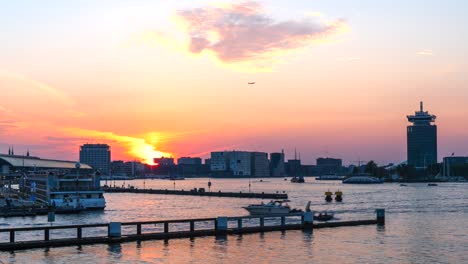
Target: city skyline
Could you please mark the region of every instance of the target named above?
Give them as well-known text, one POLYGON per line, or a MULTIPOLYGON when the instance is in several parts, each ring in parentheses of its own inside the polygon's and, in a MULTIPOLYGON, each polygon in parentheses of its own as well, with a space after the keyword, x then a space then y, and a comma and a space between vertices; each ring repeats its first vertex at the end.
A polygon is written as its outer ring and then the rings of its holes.
POLYGON ((248 149, 252 151, 278 152, 283 148, 288 159, 298 148, 305 163, 312 163, 318 157, 338 157, 349 163, 361 159, 384 164, 406 160, 406 116, 418 108, 419 101, 424 101, 427 108, 437 116, 439 161, 452 153, 467 155, 468 117, 467 61, 468 51, 466 28, 453 28, 468 21, 463 12, 467 4, 457 1, 408 3, 404 1, 364 2, 359 5, 334 1, 296 1, 291 5, 277 1, 246 1, 209 4, 203 1, 182 1, 175 3, 156 1, 122 1, 91 2, 79 6, 75 3, 20 1, 5 3, 0 11, 0 58, 0 152, 5 153, 13 145, 17 155, 25 154, 29 148, 30 155, 78 160, 78 147, 85 143, 104 143, 112 145, 113 158, 127 160, 142 159, 149 161, 158 156, 207 156, 213 151, 248 149), (202 15, 228 24, 227 15, 233 15, 248 31, 235 31, 240 35, 235 39, 216 23, 195 24, 202 15), (265 36, 272 47, 265 49, 265 36))

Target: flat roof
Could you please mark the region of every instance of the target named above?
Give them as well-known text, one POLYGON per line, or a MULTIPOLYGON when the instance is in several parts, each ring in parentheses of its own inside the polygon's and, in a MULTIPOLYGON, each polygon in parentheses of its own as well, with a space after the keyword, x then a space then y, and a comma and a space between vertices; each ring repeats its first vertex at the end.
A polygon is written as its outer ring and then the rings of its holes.
MULTIPOLYGON (((55 160, 47 159, 43 159, 36 157, 26 156, 8 155, 0 154, 0 159, 14 167, 28 167, 45 168, 68 169, 75 169, 76 162, 72 161, 55 160)), ((86 164, 80 163, 82 169, 92 169, 92 167, 86 164)))

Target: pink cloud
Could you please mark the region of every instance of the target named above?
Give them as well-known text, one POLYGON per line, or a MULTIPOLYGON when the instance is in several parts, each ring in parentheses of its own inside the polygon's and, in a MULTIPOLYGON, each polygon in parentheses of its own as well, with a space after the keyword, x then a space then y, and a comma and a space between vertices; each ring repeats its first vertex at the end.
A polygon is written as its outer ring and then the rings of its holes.
POLYGON ((254 1, 245 1, 245 2, 222 6, 210 6, 178 11, 176 15, 186 23, 190 40, 189 50, 193 53, 199 53, 206 50, 212 51, 221 60, 225 62, 232 62, 262 59, 272 52, 293 50, 307 46, 314 40, 322 39, 338 31, 345 23, 341 20, 327 22, 319 21, 317 17, 309 17, 298 20, 276 21, 265 13, 262 5, 254 1))

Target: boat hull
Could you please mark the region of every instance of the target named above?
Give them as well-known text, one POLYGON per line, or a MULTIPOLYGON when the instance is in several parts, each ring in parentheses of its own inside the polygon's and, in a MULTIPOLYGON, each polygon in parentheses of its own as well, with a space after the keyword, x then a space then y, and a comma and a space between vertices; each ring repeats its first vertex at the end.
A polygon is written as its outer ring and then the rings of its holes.
POLYGON ((291 211, 290 210, 289 208, 268 208, 250 207, 243 207, 252 215, 282 215, 287 214, 291 211))

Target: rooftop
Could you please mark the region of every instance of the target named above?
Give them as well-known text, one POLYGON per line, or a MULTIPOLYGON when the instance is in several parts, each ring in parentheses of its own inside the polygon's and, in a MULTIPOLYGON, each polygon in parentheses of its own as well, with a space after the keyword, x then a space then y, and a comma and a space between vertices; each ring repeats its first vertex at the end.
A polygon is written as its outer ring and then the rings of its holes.
MULTIPOLYGON (((26 156, 12 155, 0 154, 0 160, 4 161, 14 167, 28 167, 45 168, 68 169, 75 169, 76 162, 72 161, 54 160, 50 159, 42 159, 38 157, 26 156)), ((89 165, 80 163, 82 169, 93 169, 89 165)))

